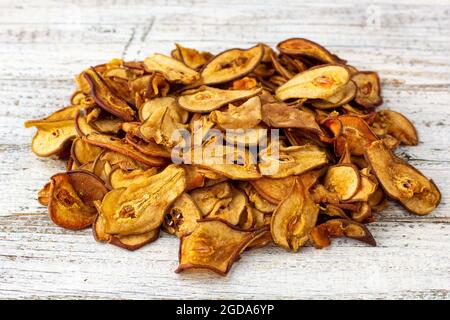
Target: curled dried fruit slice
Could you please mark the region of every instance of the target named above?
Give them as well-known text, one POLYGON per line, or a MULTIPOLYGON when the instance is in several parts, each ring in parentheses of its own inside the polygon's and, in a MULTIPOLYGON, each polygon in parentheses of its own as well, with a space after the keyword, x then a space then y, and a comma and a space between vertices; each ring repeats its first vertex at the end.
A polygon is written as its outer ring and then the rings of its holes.
POLYGON ((331 192, 338 194, 341 200, 345 201, 350 199, 356 194, 360 187, 361 182, 361 178, 358 169, 354 166, 350 164, 343 164, 339 165, 336 165, 329 168, 325 177, 324 182, 324 186, 331 192))
POLYGON ((144 141, 140 136, 139 132, 134 131, 130 131, 125 135, 125 140, 136 149, 146 155, 156 157, 169 158, 171 157, 171 153, 170 149, 162 145, 158 144, 152 140, 144 141))
POLYGON ((278 154, 274 153, 271 145, 260 153, 260 161, 258 165, 260 171, 262 175, 274 178, 282 178, 293 175, 298 175, 315 168, 320 167, 328 163, 327 154, 320 148, 314 145, 305 145, 299 146, 284 147, 280 146, 278 154))
POLYGON ((197 220, 202 219, 202 214, 200 210, 197 206, 193 199, 187 193, 183 193, 174 203, 172 207, 168 213, 165 217, 164 224, 164 228, 168 233, 176 235, 179 238, 183 236, 192 232, 195 228, 197 224, 197 220))
POLYGON ((261 102, 259 97, 252 97, 241 105, 240 106, 236 106, 229 104, 228 108, 224 111, 218 111, 218 110, 211 112, 210 119, 217 124, 220 128, 225 129, 247 129, 252 128, 259 124, 262 118, 261 109, 261 102))
POLYGON ((344 64, 346 60, 339 59, 336 55, 332 54, 326 49, 320 45, 312 41, 302 38, 293 38, 282 41, 278 44, 277 49, 281 52, 288 55, 303 56, 317 60, 324 63, 340 63, 344 64))
POLYGON ((186 123, 189 117, 189 114, 190 113, 179 107, 174 97, 158 97, 160 98, 155 98, 148 101, 141 106, 139 110, 139 117, 141 121, 147 120, 153 113, 159 109, 163 108, 167 108, 172 118, 174 118, 178 122, 182 123, 186 123))
POLYGON ((37 129, 38 129, 32 141, 32 151, 37 155, 43 157, 51 156, 59 153, 64 150, 70 140, 76 137, 77 133, 74 124, 74 119, 69 120, 65 120, 45 122, 36 125, 37 129))
POLYGON ((285 100, 293 98, 324 99, 331 97, 344 87, 350 80, 350 75, 348 71, 344 66, 336 65, 325 65, 312 68, 300 73, 281 86, 276 89, 276 97, 281 100, 285 100))
POLYGON ((50 217, 54 223, 64 228, 76 230, 85 228, 91 225, 95 218, 97 211, 93 203, 96 200, 101 200, 108 191, 101 180, 90 172, 84 171, 68 171, 70 172, 57 174, 51 178, 50 195, 48 203, 48 210, 50 217))
POLYGON ((274 204, 277 204, 289 195, 289 193, 295 181, 295 177, 289 175, 288 177, 277 179, 267 177, 263 177, 259 179, 251 181, 250 182, 260 195, 268 201, 274 204))
POLYGON ((74 161, 77 165, 82 165, 94 161, 102 151, 102 148, 96 146, 91 144, 87 143, 80 138, 76 138, 72 143, 71 152, 71 156, 74 161))
POLYGON ((369 230, 363 225, 353 221, 345 219, 332 219, 314 228, 310 234, 310 238, 316 248, 323 248, 329 245, 330 243, 329 237, 340 237, 345 236, 349 238, 357 240, 368 244, 372 246, 376 246, 375 240, 369 230))
POLYGON ((167 80, 171 82, 184 84, 185 85, 191 84, 197 81, 200 76, 198 72, 190 68, 183 63, 172 58, 161 54, 154 54, 144 59, 144 64, 147 71, 153 71, 162 73, 167 80))
POLYGON ((106 111, 126 121, 131 121, 134 119, 135 111, 128 105, 126 101, 121 98, 117 96, 109 89, 104 80, 94 69, 89 69, 84 72, 84 77, 87 81, 89 85, 91 95, 99 106, 106 111))
POLYGON ((382 141, 375 141, 366 150, 365 156, 384 190, 389 196, 399 201, 403 206, 414 214, 423 215, 428 214, 438 206, 441 198, 441 194, 433 181, 427 178, 415 168, 396 156, 386 147, 382 141))
POLYGON ((62 109, 58 110, 50 115, 42 119, 34 120, 29 120, 25 122, 25 128, 28 128, 45 124, 49 122, 61 121, 66 120, 70 120, 75 119, 75 118, 81 109, 81 106, 77 105, 73 105, 75 106, 69 106, 62 109))
POLYGON ((418 139, 417 132, 413 124, 403 115, 401 113, 390 110, 381 110, 377 112, 375 120, 372 125, 374 129, 375 133, 382 137, 387 135, 391 135, 397 139, 401 143, 407 145, 418 145, 418 139))
POLYGON ((244 251, 251 241, 267 230, 264 228, 252 231, 244 231, 217 219, 204 219, 198 221, 197 225, 193 232, 182 237, 180 241, 179 266, 176 270, 177 273, 189 269, 208 269, 221 275, 226 275, 235 261, 239 259, 240 253, 244 251))
POLYGON ((317 123, 313 114, 307 112, 286 104, 284 103, 269 103, 263 105, 262 110, 262 114, 263 120, 268 126, 276 128, 297 128, 303 130, 309 131, 318 135, 322 133, 321 129, 317 123))
POLYGON ((378 187, 378 182, 376 178, 372 175, 368 174, 367 173, 364 169, 360 171, 361 181, 360 186, 358 190, 348 201, 351 202, 367 202, 373 193, 375 193, 378 187))
POLYGON ((219 207, 211 212, 207 217, 214 218, 219 218, 233 225, 238 225, 242 222, 246 207, 248 203, 247 197, 243 191, 233 188, 232 188, 230 196, 230 200, 226 204, 224 203, 219 207))
POLYGON ((110 171, 108 179, 109 185, 113 189, 117 189, 127 187, 133 184, 141 184, 145 182, 148 178, 158 173, 156 168, 151 168, 147 170, 137 169, 130 171, 122 169, 118 167, 110 171))
POLYGON ((140 152, 122 140, 113 136, 110 136, 97 133, 91 133, 83 137, 83 140, 90 144, 91 144, 114 151, 120 153, 136 160, 144 164, 151 166, 162 166, 166 164, 167 160, 162 158, 156 157, 152 157, 144 154, 140 152))
POLYGON ((322 109, 330 109, 338 107, 348 103, 355 97, 357 88, 353 81, 349 81, 343 88, 334 95, 324 100, 317 100, 312 102, 312 104, 315 108, 322 109))
MULTIPOLYGON (((267 200, 262 196, 260 194, 250 183, 247 183, 243 188, 247 195, 250 201, 256 210, 255 212, 260 212, 263 214, 271 214, 276 208, 276 206, 267 200)), ((261 178, 264 179, 266 178, 261 178)), ((257 181, 259 180, 254 180, 257 181)))
POLYGON ((48 204, 51 194, 50 189, 51 191, 51 182, 47 182, 42 189, 38 191, 38 201, 41 205, 46 206, 48 206, 48 204))
POLYGON ((141 183, 135 183, 130 185, 126 188, 115 189, 106 194, 101 205, 101 211, 105 219, 105 233, 121 236, 141 234, 157 229, 162 224, 166 211, 175 200, 184 192, 186 185, 184 169, 174 165, 170 165, 160 173, 152 176, 141 183))
POLYGON ((232 193, 231 185, 227 182, 222 182, 209 187, 200 188, 193 190, 190 194, 192 198, 195 202, 200 210, 203 216, 206 216, 216 211, 221 207, 225 206, 231 201, 232 193))
POLYGON ((288 250, 296 251, 307 242, 309 234, 314 227, 316 223, 319 211, 319 206, 315 204, 308 192, 302 185, 300 181, 296 180, 290 193, 279 205, 273 214, 271 220, 271 229, 272 237, 275 243, 288 250))
POLYGON ((366 202, 361 202, 358 207, 358 210, 352 212, 352 219, 357 222, 362 223, 374 221, 374 217, 372 215, 371 209, 370 205, 366 202))
POLYGON ((202 113, 210 112, 235 101, 250 98, 260 93, 262 89, 257 87, 246 90, 226 90, 203 86, 197 89, 185 92, 183 95, 179 96, 177 101, 180 107, 188 111, 202 113))
POLYGON ((210 60, 213 56, 211 53, 207 52, 199 52, 198 50, 184 47, 179 44, 176 44, 177 50, 179 56, 179 60, 186 64, 189 68, 193 69, 197 69, 201 67, 210 60))
POLYGON ((253 71, 263 58, 264 50, 263 46, 260 44, 249 49, 231 49, 223 52, 217 55, 204 66, 201 72, 201 83, 207 85, 218 84, 231 81, 243 77, 253 71))
POLYGON ((378 106, 382 104, 380 81, 377 72, 358 72, 352 75, 351 80, 356 84, 357 88, 355 99, 356 102, 363 107, 370 108, 378 106))

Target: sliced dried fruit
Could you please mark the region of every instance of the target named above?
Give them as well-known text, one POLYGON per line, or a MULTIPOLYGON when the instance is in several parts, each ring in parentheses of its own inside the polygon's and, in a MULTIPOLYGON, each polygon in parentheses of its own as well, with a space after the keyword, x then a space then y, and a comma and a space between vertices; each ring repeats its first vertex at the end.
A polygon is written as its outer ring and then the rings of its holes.
POLYGON ((250 182, 254 188, 258 191, 258 193, 268 201, 274 204, 277 204, 289 195, 289 193, 295 181, 295 176, 290 176, 285 178, 275 179, 267 177, 263 177, 259 179, 251 181, 250 182))
POLYGON ((166 79, 170 82, 179 83, 186 85, 191 84, 197 81, 200 77, 198 72, 190 68, 183 63, 172 58, 161 54, 154 54, 144 59, 144 63, 146 71, 153 71, 162 73, 166 79))
POLYGON ((260 93, 262 88, 254 88, 246 90, 226 90, 214 88, 213 87, 201 86, 203 87, 185 92, 183 95, 179 96, 177 101, 180 107, 188 111, 202 113, 210 112, 228 104, 236 101, 250 98, 260 93))
POLYGON ((127 103, 127 102, 115 95, 107 86, 103 78, 93 69, 89 69, 84 72, 84 77, 89 85, 90 89, 90 94, 94 99, 97 104, 106 111, 126 121, 132 121, 134 118, 135 112, 127 103))
POLYGON ((217 219, 206 219, 199 220, 196 227, 192 233, 181 237, 180 244, 179 264, 176 273, 190 269, 208 269, 221 275, 226 275, 235 261, 239 259, 240 253, 244 251, 251 241, 257 237, 267 229, 262 228, 254 231, 244 231, 217 219))
POLYGON ((195 49, 184 47, 179 44, 176 44, 178 55, 179 53, 179 60, 181 61, 190 68, 193 69, 197 69, 201 67, 210 60, 213 56, 211 53, 207 52, 201 52, 195 49))
POLYGON ((271 220, 271 229, 272 237, 275 243, 288 250, 292 250, 295 252, 307 242, 309 234, 314 227, 316 223, 319 211, 319 206, 315 204, 308 192, 297 179, 296 180, 287 198, 284 199, 279 205, 273 214, 271 220))
POLYGON ((157 168, 152 168, 145 170, 140 169, 136 169, 131 171, 123 169, 119 167, 114 168, 109 174, 108 178, 109 186, 113 189, 125 188, 133 184, 141 184, 145 182, 148 178, 157 174, 157 168))
POLYGON ((83 137, 83 140, 90 144, 94 145, 114 151, 125 155, 138 161, 150 166, 164 166, 167 162, 165 159, 157 157, 153 157, 143 154, 121 139, 111 136, 101 134, 97 133, 91 133, 83 137))
POLYGON ((382 104, 381 90, 380 81, 377 72, 358 72, 352 75, 351 80, 357 85, 357 90, 355 98, 355 102, 364 107, 369 108, 378 106, 382 104))
POLYGON ((84 171, 71 171, 66 173, 60 173, 51 177, 50 195, 48 203, 48 209, 50 217, 54 223, 64 228, 76 230, 85 228, 91 225, 95 218, 97 211, 93 203, 96 200, 101 200, 108 191, 101 180, 91 173, 84 171))
POLYGON ((32 151, 37 155, 43 157, 51 156, 59 153, 65 149, 69 141, 75 138, 77 133, 74 124, 74 119, 69 120, 65 120, 45 122, 35 125, 38 129, 32 141, 32 151))
POLYGON ((246 129, 253 128, 260 123, 262 118, 261 109, 261 102, 259 97, 254 97, 249 99, 240 106, 235 106, 230 103, 225 111, 221 111, 217 110, 210 113, 210 119, 217 124, 220 128, 225 129, 246 129))
POLYGON ((81 106, 77 105, 72 105, 74 106, 69 106, 61 109, 42 119, 34 120, 29 120, 25 122, 25 128, 28 128, 45 124, 51 122, 61 121, 66 120, 70 120, 75 119, 75 118, 81 109, 81 106))
POLYGON ((281 86, 276 91, 277 99, 284 100, 295 98, 320 99, 325 99, 332 96, 350 81, 350 75, 348 71, 344 66, 338 65, 325 65, 309 69, 297 75, 281 86))
POLYGON ((231 49, 223 52, 217 55, 204 66, 201 72, 201 83, 207 85, 218 84, 231 81, 243 77, 253 71, 263 58, 264 50, 263 46, 260 44, 249 49, 231 49))
POLYGON ((375 120, 372 126, 376 134, 384 138, 387 135, 391 135, 401 143, 407 145, 418 145, 418 139, 417 132, 413 124, 403 115, 401 113, 390 110, 381 110, 377 112, 375 120))
POLYGON ((349 81, 342 89, 332 96, 327 98, 324 100, 320 100, 312 101, 312 105, 316 108, 321 109, 330 109, 338 107, 348 103, 355 97, 357 89, 356 85, 353 81, 349 81))
POLYGON ((194 231, 194 230, 197 225, 197 221, 202 218, 202 214, 200 210, 194 201, 189 194, 183 193, 174 203, 165 217, 164 224, 164 228, 168 233, 176 235, 179 238, 190 233, 194 231))
POLYGON ((325 177, 324 182, 324 186, 330 191, 335 193, 339 195, 340 199, 344 201, 351 199, 357 192, 360 189, 361 179, 358 169, 354 166, 350 164, 343 164, 339 165, 336 165, 329 168, 325 177))
POLYGON ((87 143, 80 138, 76 138, 72 143, 71 150, 71 156, 77 165, 82 165, 91 162, 93 162, 102 151, 103 149, 94 145, 87 143))
POLYGON ((175 200, 184 192, 186 185, 184 169, 174 165, 170 165, 160 173, 149 177, 145 182, 132 184, 125 188, 115 189, 107 193, 103 199, 101 206, 101 211, 105 219, 105 229, 106 233, 120 236, 142 234, 148 232, 160 227, 163 221, 166 211, 175 200))
POLYGON ((302 38, 291 38, 281 42, 277 45, 277 49, 284 54, 298 56, 303 56, 317 60, 323 63, 340 63, 345 64, 345 60, 339 58, 320 45, 310 40, 302 38))
POLYGON ((390 197, 397 200, 407 209, 413 213, 419 215, 424 215, 428 214, 438 206, 441 198, 440 192, 434 182, 425 177, 422 173, 412 166, 396 156, 386 147, 382 141, 375 141, 366 150, 365 156, 384 190, 390 197))

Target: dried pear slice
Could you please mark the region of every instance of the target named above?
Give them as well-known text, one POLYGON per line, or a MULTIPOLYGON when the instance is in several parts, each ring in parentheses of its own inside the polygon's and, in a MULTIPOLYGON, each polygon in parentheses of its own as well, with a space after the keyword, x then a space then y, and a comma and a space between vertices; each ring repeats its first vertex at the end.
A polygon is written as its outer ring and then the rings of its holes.
POLYGON ((267 177, 263 177, 256 180, 250 181, 251 185, 255 188, 262 197, 268 201, 273 204, 277 204, 289 195, 289 193, 295 181, 295 177, 290 176, 283 178, 279 179, 275 179, 267 177))
POLYGON ((69 106, 61 109, 42 119, 34 120, 29 120, 25 122, 25 128, 29 128, 35 126, 37 126, 48 123, 48 122, 52 122, 75 119, 75 118, 81 109, 82 107, 78 105, 72 105, 74 106, 69 106))
POLYGON ((255 209, 263 214, 272 214, 275 209, 276 209, 276 205, 275 205, 267 200, 249 183, 248 182, 244 188, 244 189, 249 199, 249 200, 254 207, 254 209, 255 209))
POLYGON ((170 165, 160 173, 149 177, 145 182, 132 184, 125 188, 115 189, 106 194, 102 202, 101 211, 105 219, 105 231, 110 234, 123 236, 140 234, 148 232, 157 228, 162 224, 166 211, 175 200, 184 192, 186 185, 184 169, 174 165, 170 165))
POLYGON ((162 73, 166 79, 170 82, 179 83, 186 85, 191 84, 195 82, 200 78, 200 74, 196 71, 190 68, 183 63, 177 60, 167 56, 160 54, 154 54, 144 59, 144 63, 146 71, 150 71, 158 72, 162 73))
POLYGON ((259 44, 254 47, 247 49, 231 49, 223 52, 217 55, 205 65, 201 71, 201 83, 207 85, 218 84, 228 82, 245 76, 254 70, 264 56, 264 50, 263 45, 259 44))
POLYGON ((216 219, 204 219, 198 221, 197 225, 193 232, 182 237, 180 242, 179 265, 175 272, 178 273, 190 269, 208 269, 221 275, 226 275, 235 261, 239 259, 240 253, 244 251, 251 241, 268 229, 262 228, 252 231, 245 231, 216 219))
POLYGON ((356 85, 353 81, 349 81, 342 89, 334 95, 330 97, 325 100, 320 100, 312 101, 312 105, 316 108, 321 109, 332 109, 346 104, 351 101, 355 97, 357 89, 356 85))
POLYGON ((376 242, 369 230, 363 225, 353 221, 345 219, 332 219, 314 228, 310 234, 310 238, 316 248, 323 248, 329 245, 330 243, 329 237, 340 237, 345 236, 349 238, 357 240, 368 244, 372 246, 376 246, 376 242))
POLYGON ((190 113, 179 107, 174 97, 159 97, 150 100, 145 103, 140 107, 139 112, 139 117, 142 122, 146 120, 156 111, 161 108, 167 108, 172 118, 173 118, 178 122, 183 123, 187 123, 190 113))
POLYGON ((195 70, 201 67, 209 61, 213 56, 211 53, 207 52, 201 52, 195 49, 193 49, 181 46, 181 45, 176 43, 177 51, 179 55, 179 60, 181 61, 190 68, 195 70))
POLYGON ((109 243, 114 245, 125 249, 130 251, 134 251, 139 249, 148 244, 158 239, 159 235, 159 228, 142 234, 137 235, 117 236, 112 236, 109 243))
POLYGON ((202 219, 202 214, 200 210, 194 201, 189 194, 183 193, 175 202, 165 217, 164 224, 163 223, 164 228, 168 233, 176 235, 179 238, 192 232, 195 228, 197 224, 197 220, 202 219))
POLYGON ((140 162, 147 165, 152 166, 162 166, 166 164, 167 160, 162 158, 156 157, 152 157, 144 154, 122 140, 113 136, 110 136, 97 133, 91 133, 81 138, 86 142, 90 144, 94 145, 117 152, 123 154, 140 162))
POLYGON ((276 97, 281 100, 285 100, 295 98, 318 99, 325 99, 331 97, 343 88, 350 81, 350 75, 348 70, 344 66, 338 65, 325 65, 312 68, 300 73, 281 86, 276 89, 276 97))
POLYGON ((352 214, 352 220, 353 220, 360 223, 364 223, 374 221, 374 218, 371 211, 372 211, 370 205, 366 202, 360 202, 357 211, 353 211, 352 214))
POLYGON ((381 90, 380 81, 377 72, 358 72, 352 75, 351 80, 357 85, 357 90, 355 98, 355 102, 362 106, 366 108, 372 108, 381 105, 383 101, 381 95, 381 90))
POLYGON ((86 116, 81 113, 79 113, 75 118, 75 127, 77 134, 81 137, 82 137, 90 133, 98 133, 98 131, 91 126, 92 125, 88 123, 86 116))
POLYGON ((68 171, 70 172, 56 174, 51 179, 50 195, 48 203, 48 210, 50 217, 54 223, 64 228, 75 230, 86 228, 92 224, 95 218, 97 211, 92 201, 101 200, 108 191, 101 180, 90 172, 84 171, 68 171))
POLYGON ((351 199, 357 192, 360 188, 361 182, 361 177, 358 170, 354 165, 348 164, 341 164, 339 165, 331 166, 328 170, 324 180, 324 185, 326 189, 339 195, 340 199, 344 201, 351 199))
POLYGON ((32 140, 32 151, 37 155, 43 157, 48 157, 60 153, 66 147, 68 142, 76 137, 77 133, 74 124, 74 119, 66 120, 43 122, 36 126, 38 130, 32 140))
POLYGON ((156 157, 167 158, 171 158, 171 153, 170 149, 162 145, 158 144, 152 140, 145 141, 136 134, 132 132, 128 132, 125 136, 125 140, 136 149, 146 155, 156 157))
POLYGON ((417 132, 413 124, 403 115, 401 113, 390 110, 381 110, 377 112, 374 123, 372 125, 374 129, 375 133, 381 136, 390 135, 394 137, 401 143, 407 145, 418 145, 418 139, 417 132))
POLYGON ((145 170, 137 169, 130 171, 122 169, 119 166, 111 171, 108 178, 109 186, 113 189, 125 188, 133 184, 141 184, 145 182, 148 178, 157 174, 157 168, 152 168, 145 170))
POLYGON ((191 112, 203 113, 210 112, 228 104, 236 101, 250 98, 259 94, 262 89, 258 87, 246 90, 226 90, 205 86, 185 92, 183 95, 179 96, 177 101, 180 107, 191 112))
POLYGON ((213 210, 208 216, 208 218, 219 218, 233 225, 238 225, 242 222, 246 207, 248 203, 248 199, 246 195, 243 191, 233 188, 232 188, 230 197, 231 197, 230 201, 226 205, 222 207, 217 208, 217 210, 213 210))
POLYGON ((260 123, 262 118, 261 107, 261 103, 260 98, 256 96, 249 99, 240 106, 235 106, 230 103, 225 111, 221 111, 217 110, 210 113, 210 119, 217 124, 220 128, 225 129, 246 129, 253 128, 260 123))
POLYGON ((282 178, 293 175, 299 175, 309 170, 320 167, 328 163, 327 153, 315 145, 309 145, 285 147, 280 146, 278 155, 273 153, 272 145, 260 152, 260 161, 258 165, 259 170, 263 176, 268 176, 272 178, 282 178))
POLYGON ((412 166, 396 156, 386 147, 382 141, 375 141, 366 150, 365 156, 384 190, 390 197, 397 200, 407 209, 411 212, 418 215, 424 215, 428 214, 437 207, 441 199, 441 194, 434 182, 425 177, 422 173, 412 166))
POLYGON ((368 175, 362 172, 364 171, 362 169, 360 172, 361 181, 360 186, 358 190, 347 202, 367 202, 371 196, 375 193, 378 187, 378 182, 376 178, 372 175, 368 175))
POLYGON ((109 89, 104 80, 94 69, 89 69, 84 72, 84 77, 87 81, 89 85, 91 94, 95 101, 101 108, 110 113, 126 121, 132 121, 134 118, 135 112, 127 103, 127 102, 117 96, 109 89))
POLYGON ((82 165, 94 161, 97 157, 103 150, 103 149, 94 145, 87 143, 80 138, 76 138, 72 143, 71 150, 71 156, 77 165, 82 165))
POLYGON ((41 205, 46 206, 48 206, 48 203, 51 196, 51 182, 49 182, 45 184, 43 188, 38 191, 38 201, 41 205))
POLYGON ((315 119, 314 115, 284 103, 270 103, 262 105, 262 119, 269 127, 278 128, 297 128, 303 130, 309 131, 315 134, 320 135, 322 132, 320 128, 315 119))
POLYGON ((341 59, 335 55, 331 53, 326 49, 320 45, 314 42, 307 39, 301 38, 292 38, 283 41, 277 44, 277 49, 282 53, 288 55, 303 56, 317 60, 323 63, 338 64, 345 64, 346 61, 341 59))
POLYGON ((271 231, 274 242, 278 245, 288 250, 296 251, 307 242, 309 234, 314 227, 316 223, 319 211, 319 206, 315 204, 308 192, 302 185, 300 181, 296 180, 289 194, 278 206, 271 218, 271 231))
POLYGON ((191 191, 190 195, 198 207, 202 214, 202 216, 207 216, 213 212, 217 211, 221 207, 227 205, 231 201, 232 193, 232 188, 228 182, 223 182, 207 187, 199 188, 191 191))

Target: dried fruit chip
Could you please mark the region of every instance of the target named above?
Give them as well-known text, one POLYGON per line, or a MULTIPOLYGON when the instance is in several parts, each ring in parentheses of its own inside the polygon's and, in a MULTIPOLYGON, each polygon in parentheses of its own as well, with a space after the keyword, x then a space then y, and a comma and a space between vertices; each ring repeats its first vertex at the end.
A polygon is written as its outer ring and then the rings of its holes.
POLYGON ((230 103, 225 111, 220 111, 218 110, 211 112, 210 116, 211 120, 217 124, 220 128, 225 129, 246 129, 253 128, 260 123, 262 118, 260 97, 253 97, 248 100, 239 106, 235 106, 230 103))
POLYGON ((405 116, 400 113, 390 110, 381 110, 377 112, 377 113, 373 126, 374 130, 379 136, 383 137, 387 135, 391 135, 401 143, 407 145, 418 145, 418 139, 417 132, 414 126, 405 116))
POLYGON ((277 49, 281 52, 288 55, 303 56, 317 60, 323 63, 345 63, 345 61, 340 59, 336 55, 332 54, 326 49, 318 44, 312 41, 306 39, 300 38, 291 38, 281 42, 277 45, 277 49))
POLYGON ((384 190, 390 197, 399 201, 403 206, 414 214, 423 215, 428 214, 438 206, 441 198, 441 194, 433 181, 427 178, 415 168, 396 156, 386 147, 382 141, 375 141, 366 150, 365 156, 384 190))
POLYGON ((364 107, 369 108, 378 106, 382 104, 380 81, 377 73, 373 72, 358 72, 352 75, 351 80, 357 85, 357 90, 355 100, 358 104, 364 107))
POLYGON ((185 85, 191 84, 197 81, 200 76, 198 72, 190 68, 183 63, 172 58, 161 54, 154 54, 144 59, 144 63, 146 70, 151 71, 159 72, 163 74, 166 79, 171 82, 184 84, 185 85))
POLYGON ((253 240, 267 229, 263 228, 253 231, 247 231, 241 230, 222 221, 215 219, 206 219, 198 221, 197 225, 193 232, 182 237, 180 241, 179 266, 176 271, 177 273, 189 269, 208 269, 221 275, 226 275, 235 261, 239 259, 240 254, 249 244, 253 240))
POLYGON ((339 195, 340 199, 344 201, 352 198, 357 192, 360 188, 361 178, 357 168, 350 164, 342 164, 340 165, 336 165, 329 168, 325 177, 324 184, 326 188, 330 191, 335 193, 339 195))
POLYGON ((168 233, 173 234, 180 238, 185 235, 189 234, 194 230, 197 225, 197 220, 202 219, 202 214, 200 210, 197 206, 193 199, 187 193, 183 193, 175 202, 165 217, 164 224, 164 228, 168 233))
POLYGON ((59 153, 65 149, 69 141, 75 138, 76 134, 76 130, 74 124, 74 119, 70 120, 65 120, 46 122, 41 123, 36 126, 38 130, 33 138, 32 143, 32 151, 37 155, 42 157, 46 157, 54 155, 59 153))
POLYGON ((211 53, 207 52, 199 52, 198 50, 184 47, 179 44, 176 44, 177 50, 180 60, 190 68, 193 69, 197 69, 201 67, 210 60, 213 56, 211 53))

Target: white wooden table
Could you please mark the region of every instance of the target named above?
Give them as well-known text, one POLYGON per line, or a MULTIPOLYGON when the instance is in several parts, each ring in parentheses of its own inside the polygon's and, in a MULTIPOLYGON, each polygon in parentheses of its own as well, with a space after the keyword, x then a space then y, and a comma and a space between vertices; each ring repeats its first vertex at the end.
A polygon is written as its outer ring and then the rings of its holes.
POLYGON ((423 0, 372 1, 346 0, 281 1, 234 0, 200 1, 164 0, 148 2, 139 0, 71 1, 32 1, 0 0, 0 298, 145 298, 242 298, 246 299, 277 298, 297 299, 302 298, 377 298, 450 299, 450 273, 450 2, 423 0), (131 252, 94 242, 90 231, 72 232, 55 227, 46 216, 46 210, 36 202, 36 192, 52 174, 64 168, 58 160, 37 158, 30 152, 30 141, 34 132, 23 128, 24 120, 43 116, 68 103, 68 97, 74 86, 73 76, 87 66, 101 63, 115 57, 140 59, 153 52, 169 53, 175 42, 215 52, 231 47, 247 47, 260 41, 274 45, 280 40, 296 36, 306 37, 323 44, 358 68, 380 71, 385 106, 405 113, 416 124, 420 137, 420 145, 410 148, 401 148, 400 154, 436 181, 443 194, 441 206, 431 215, 424 217, 412 216, 393 203, 370 227, 379 245, 373 249, 352 241, 338 240, 331 247, 321 250, 306 248, 297 254, 290 254, 279 248, 269 247, 245 253, 226 279, 207 273, 176 275, 178 240, 165 234, 156 242, 136 252, 131 252))

